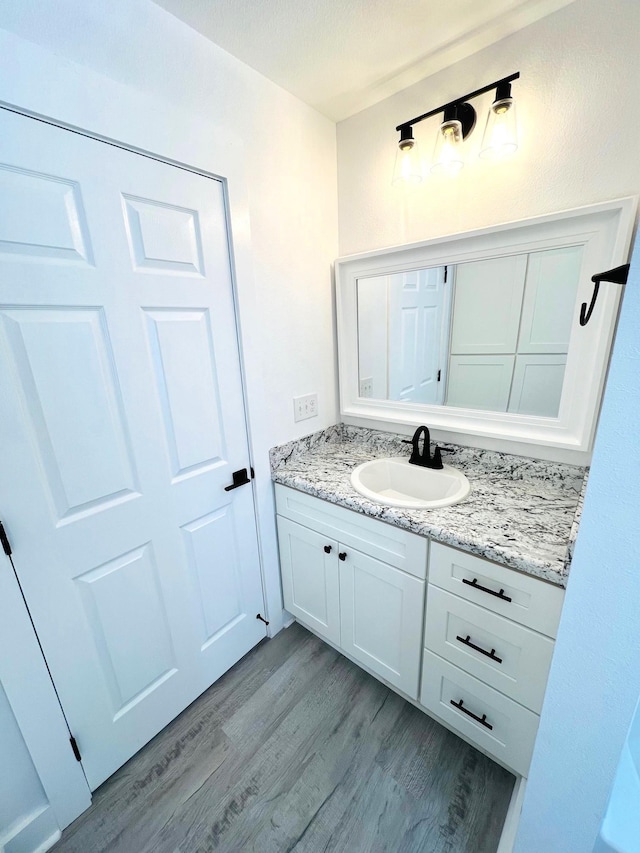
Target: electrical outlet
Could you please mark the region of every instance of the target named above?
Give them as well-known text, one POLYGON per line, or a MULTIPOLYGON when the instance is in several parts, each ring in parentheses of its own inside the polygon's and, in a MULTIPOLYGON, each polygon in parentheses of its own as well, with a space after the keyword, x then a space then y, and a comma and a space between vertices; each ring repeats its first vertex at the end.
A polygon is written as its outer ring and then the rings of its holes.
POLYGON ((373 377, 368 377, 360 380, 359 385, 359 396, 362 398, 371 398, 373 395, 373 377))
POLYGON ((317 416, 318 412, 318 400, 317 393, 307 395, 293 398, 294 406, 294 421, 299 421, 317 416))

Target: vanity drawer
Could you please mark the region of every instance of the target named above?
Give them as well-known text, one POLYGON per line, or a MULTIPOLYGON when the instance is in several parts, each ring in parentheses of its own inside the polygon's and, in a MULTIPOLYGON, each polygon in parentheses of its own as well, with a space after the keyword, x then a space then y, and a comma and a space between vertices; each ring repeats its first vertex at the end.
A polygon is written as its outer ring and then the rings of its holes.
POLYGON ((430 583, 505 617, 549 636, 555 638, 564 596, 564 589, 544 581, 437 542, 432 542, 430 555, 429 578, 430 583))
POLYGON ((424 652, 420 703, 459 733, 517 773, 526 777, 530 762, 539 720, 537 715, 496 691, 429 651, 424 652))
POLYGON ((541 710, 554 644, 553 640, 430 584, 428 588, 425 630, 425 647, 537 713, 541 710))
POLYGON ((275 484, 277 513, 360 552, 400 569, 422 580, 426 579, 427 553, 428 539, 407 531, 287 487, 275 484))

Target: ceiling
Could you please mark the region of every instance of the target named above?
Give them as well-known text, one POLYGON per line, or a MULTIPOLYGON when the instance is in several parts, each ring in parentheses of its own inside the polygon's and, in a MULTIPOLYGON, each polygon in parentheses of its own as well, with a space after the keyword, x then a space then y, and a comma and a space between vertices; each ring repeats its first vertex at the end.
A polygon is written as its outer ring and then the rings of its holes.
POLYGON ((402 0, 154 0, 161 6, 231 54, 335 121, 342 120, 567 5, 575 0, 402 0))

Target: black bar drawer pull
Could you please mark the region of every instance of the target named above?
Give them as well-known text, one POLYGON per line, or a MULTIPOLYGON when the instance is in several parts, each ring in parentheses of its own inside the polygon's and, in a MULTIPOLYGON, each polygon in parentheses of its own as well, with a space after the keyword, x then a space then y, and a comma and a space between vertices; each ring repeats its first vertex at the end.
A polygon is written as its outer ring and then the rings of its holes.
POLYGON ((324 552, 328 554, 330 554, 332 550, 332 546, 328 545, 325 545, 324 548, 324 552))
POLYGON ((504 589, 502 589, 498 592, 485 587, 479 584, 477 578, 475 578, 471 581, 465 578, 462 579, 463 584, 465 584, 510 603, 512 602, 512 598, 504 594, 504 589))
POLYGON ((493 731, 493 726, 486 721, 486 714, 483 714, 481 718, 476 715, 472 712, 463 706, 463 700, 461 699, 458 703, 450 699, 450 704, 482 725, 488 729, 493 731))
POLYGON ((231 485, 224 487, 224 491, 230 491, 239 487, 251 483, 247 473, 247 469, 243 468, 236 471, 232 474, 233 481, 231 485))
POLYGON ((495 649, 492 648, 490 652, 474 644, 470 639, 470 635, 467 635, 466 640, 460 636, 456 636, 456 640, 463 644, 464 644, 500 664, 503 662, 503 659, 498 657, 495 653, 495 649))

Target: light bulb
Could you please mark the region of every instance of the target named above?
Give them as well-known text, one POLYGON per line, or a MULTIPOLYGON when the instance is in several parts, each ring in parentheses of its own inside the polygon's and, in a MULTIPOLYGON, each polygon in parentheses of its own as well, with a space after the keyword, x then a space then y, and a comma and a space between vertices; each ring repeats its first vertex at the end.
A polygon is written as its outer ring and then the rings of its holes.
POLYGON ((515 103, 511 97, 494 100, 489 112, 481 146, 480 157, 484 159, 499 159, 515 152, 518 148, 515 103))
POLYGON ((464 165, 460 155, 460 146, 463 138, 461 121, 454 119, 449 119, 442 123, 439 130, 434 151, 433 164, 431 168, 432 173, 456 175, 464 165))
POLYGON ((419 148, 414 138, 400 139, 396 156, 392 184, 401 181, 409 183, 420 183, 424 177, 424 170, 419 148))

